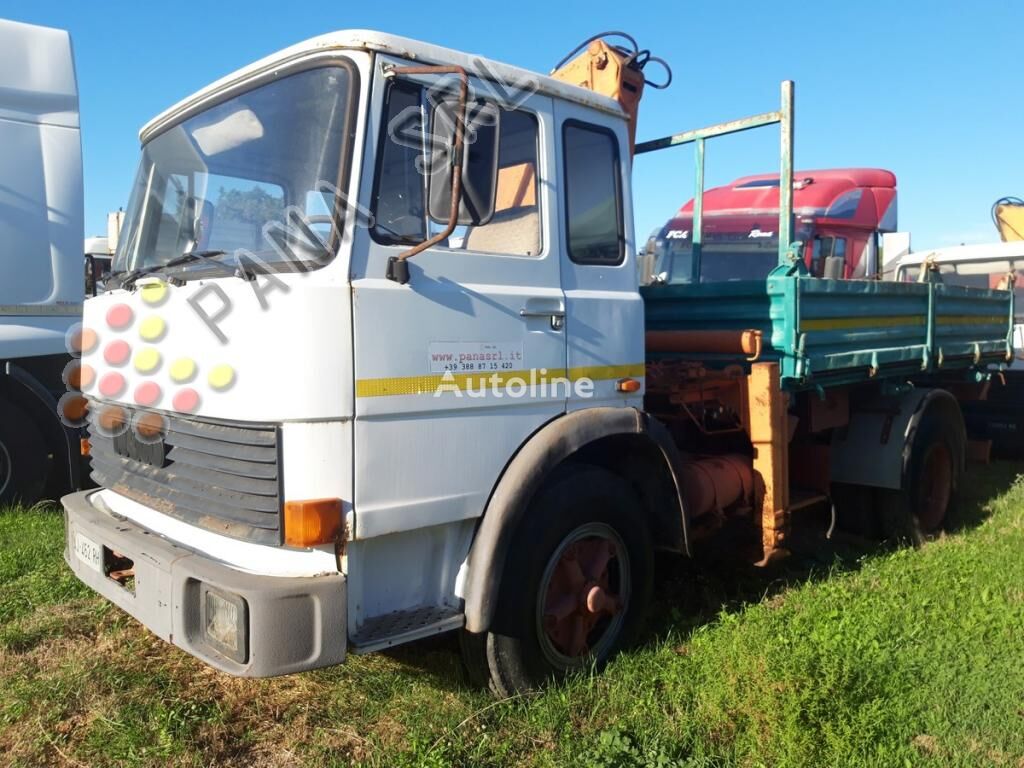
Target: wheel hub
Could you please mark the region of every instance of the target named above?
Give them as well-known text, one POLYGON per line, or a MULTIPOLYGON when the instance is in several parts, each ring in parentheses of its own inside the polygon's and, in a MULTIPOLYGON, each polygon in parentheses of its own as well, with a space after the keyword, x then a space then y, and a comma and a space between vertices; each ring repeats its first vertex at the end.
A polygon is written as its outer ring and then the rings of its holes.
POLYGON ((602 647, 623 612, 625 597, 622 575, 625 550, 617 535, 608 528, 609 535, 570 535, 549 564, 545 590, 542 595, 541 622, 544 637, 556 654, 571 659, 582 658, 602 647))

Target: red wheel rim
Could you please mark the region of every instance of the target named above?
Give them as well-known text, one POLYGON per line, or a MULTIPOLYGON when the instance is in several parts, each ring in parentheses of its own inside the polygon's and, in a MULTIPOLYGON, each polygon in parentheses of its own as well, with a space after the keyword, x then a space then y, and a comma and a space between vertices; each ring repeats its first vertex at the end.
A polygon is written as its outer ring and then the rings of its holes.
POLYGON ((629 595, 628 558, 624 544, 613 528, 603 524, 592 523, 581 527, 572 532, 555 551, 546 568, 538 598, 538 627, 542 648, 550 660, 563 667, 575 666, 588 657, 601 655, 615 641, 621 626, 629 595))
POLYGON ((923 532, 931 532, 939 528, 944 521, 952 494, 953 464, 952 454, 947 445, 940 442, 931 445, 924 456, 918 486, 918 497, 917 512, 918 522, 923 532))

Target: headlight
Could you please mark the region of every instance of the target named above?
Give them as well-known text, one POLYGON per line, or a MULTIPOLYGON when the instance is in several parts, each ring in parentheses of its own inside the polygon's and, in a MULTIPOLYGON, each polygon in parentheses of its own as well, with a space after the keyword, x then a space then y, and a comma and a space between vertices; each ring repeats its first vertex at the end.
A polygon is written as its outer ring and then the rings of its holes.
POLYGON ((248 661, 247 612, 247 605, 244 599, 239 596, 217 590, 204 584, 201 593, 201 610, 203 638, 209 646, 242 665, 248 661))

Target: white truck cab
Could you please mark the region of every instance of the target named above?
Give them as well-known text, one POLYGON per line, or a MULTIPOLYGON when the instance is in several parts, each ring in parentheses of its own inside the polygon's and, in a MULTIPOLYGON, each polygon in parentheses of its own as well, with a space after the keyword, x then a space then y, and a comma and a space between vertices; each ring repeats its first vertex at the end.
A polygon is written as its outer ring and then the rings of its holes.
POLYGON ((0 507, 15 501, 34 503, 41 498, 55 498, 79 485, 80 435, 58 417, 58 402, 66 392, 64 378, 71 359, 65 336, 81 318, 83 293, 83 184, 77 86, 70 37, 66 31, 0 19, 0 507))
MULTIPOLYGON (((626 116, 618 102, 564 82, 455 51, 377 32, 344 31, 306 41, 224 78, 161 114, 141 130, 142 156, 107 292, 86 302, 81 364, 90 408, 93 477, 102 488, 65 497, 69 564, 79 577, 165 638, 223 670, 250 677, 288 673, 342 661, 348 651, 365 652, 465 625, 479 638, 505 620, 517 579, 537 578, 521 528, 522 502, 566 455, 604 438, 643 441, 632 462, 658 453, 642 417, 643 305, 638 292, 630 195, 630 139, 626 116), (465 125, 464 147, 437 164, 431 137, 451 135, 465 125), (456 222, 449 218, 453 164, 464 191, 456 222), (461 85, 467 88, 465 121, 459 119, 461 85)), ((575 545, 592 554, 594 600, 645 592, 650 562, 637 563, 632 585, 608 584, 612 545, 646 553, 644 524, 608 543, 587 528, 575 545)), ((517 683, 585 662, 583 626, 517 662, 517 683)), ((621 483, 583 474, 589 505, 610 504, 623 493, 621 483)), ((665 547, 684 547, 678 506, 660 533, 665 547)), ((592 621, 630 623, 630 612, 608 608, 592 621)))

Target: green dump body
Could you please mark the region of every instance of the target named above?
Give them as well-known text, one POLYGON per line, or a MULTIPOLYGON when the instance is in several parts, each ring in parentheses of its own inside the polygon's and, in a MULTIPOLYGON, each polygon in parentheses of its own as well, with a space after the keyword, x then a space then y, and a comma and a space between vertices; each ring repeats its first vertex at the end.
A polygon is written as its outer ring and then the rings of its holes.
MULTIPOLYGON (((762 360, 779 362, 783 389, 792 391, 850 385, 871 380, 904 379, 959 370, 968 375, 996 369, 1012 356, 1013 292, 945 285, 940 282, 907 283, 817 278, 778 268, 765 280, 642 286, 647 330, 760 330, 763 335, 762 360)), ((648 357, 694 359, 712 366, 749 362, 740 357, 724 355, 652 355, 648 357)))

